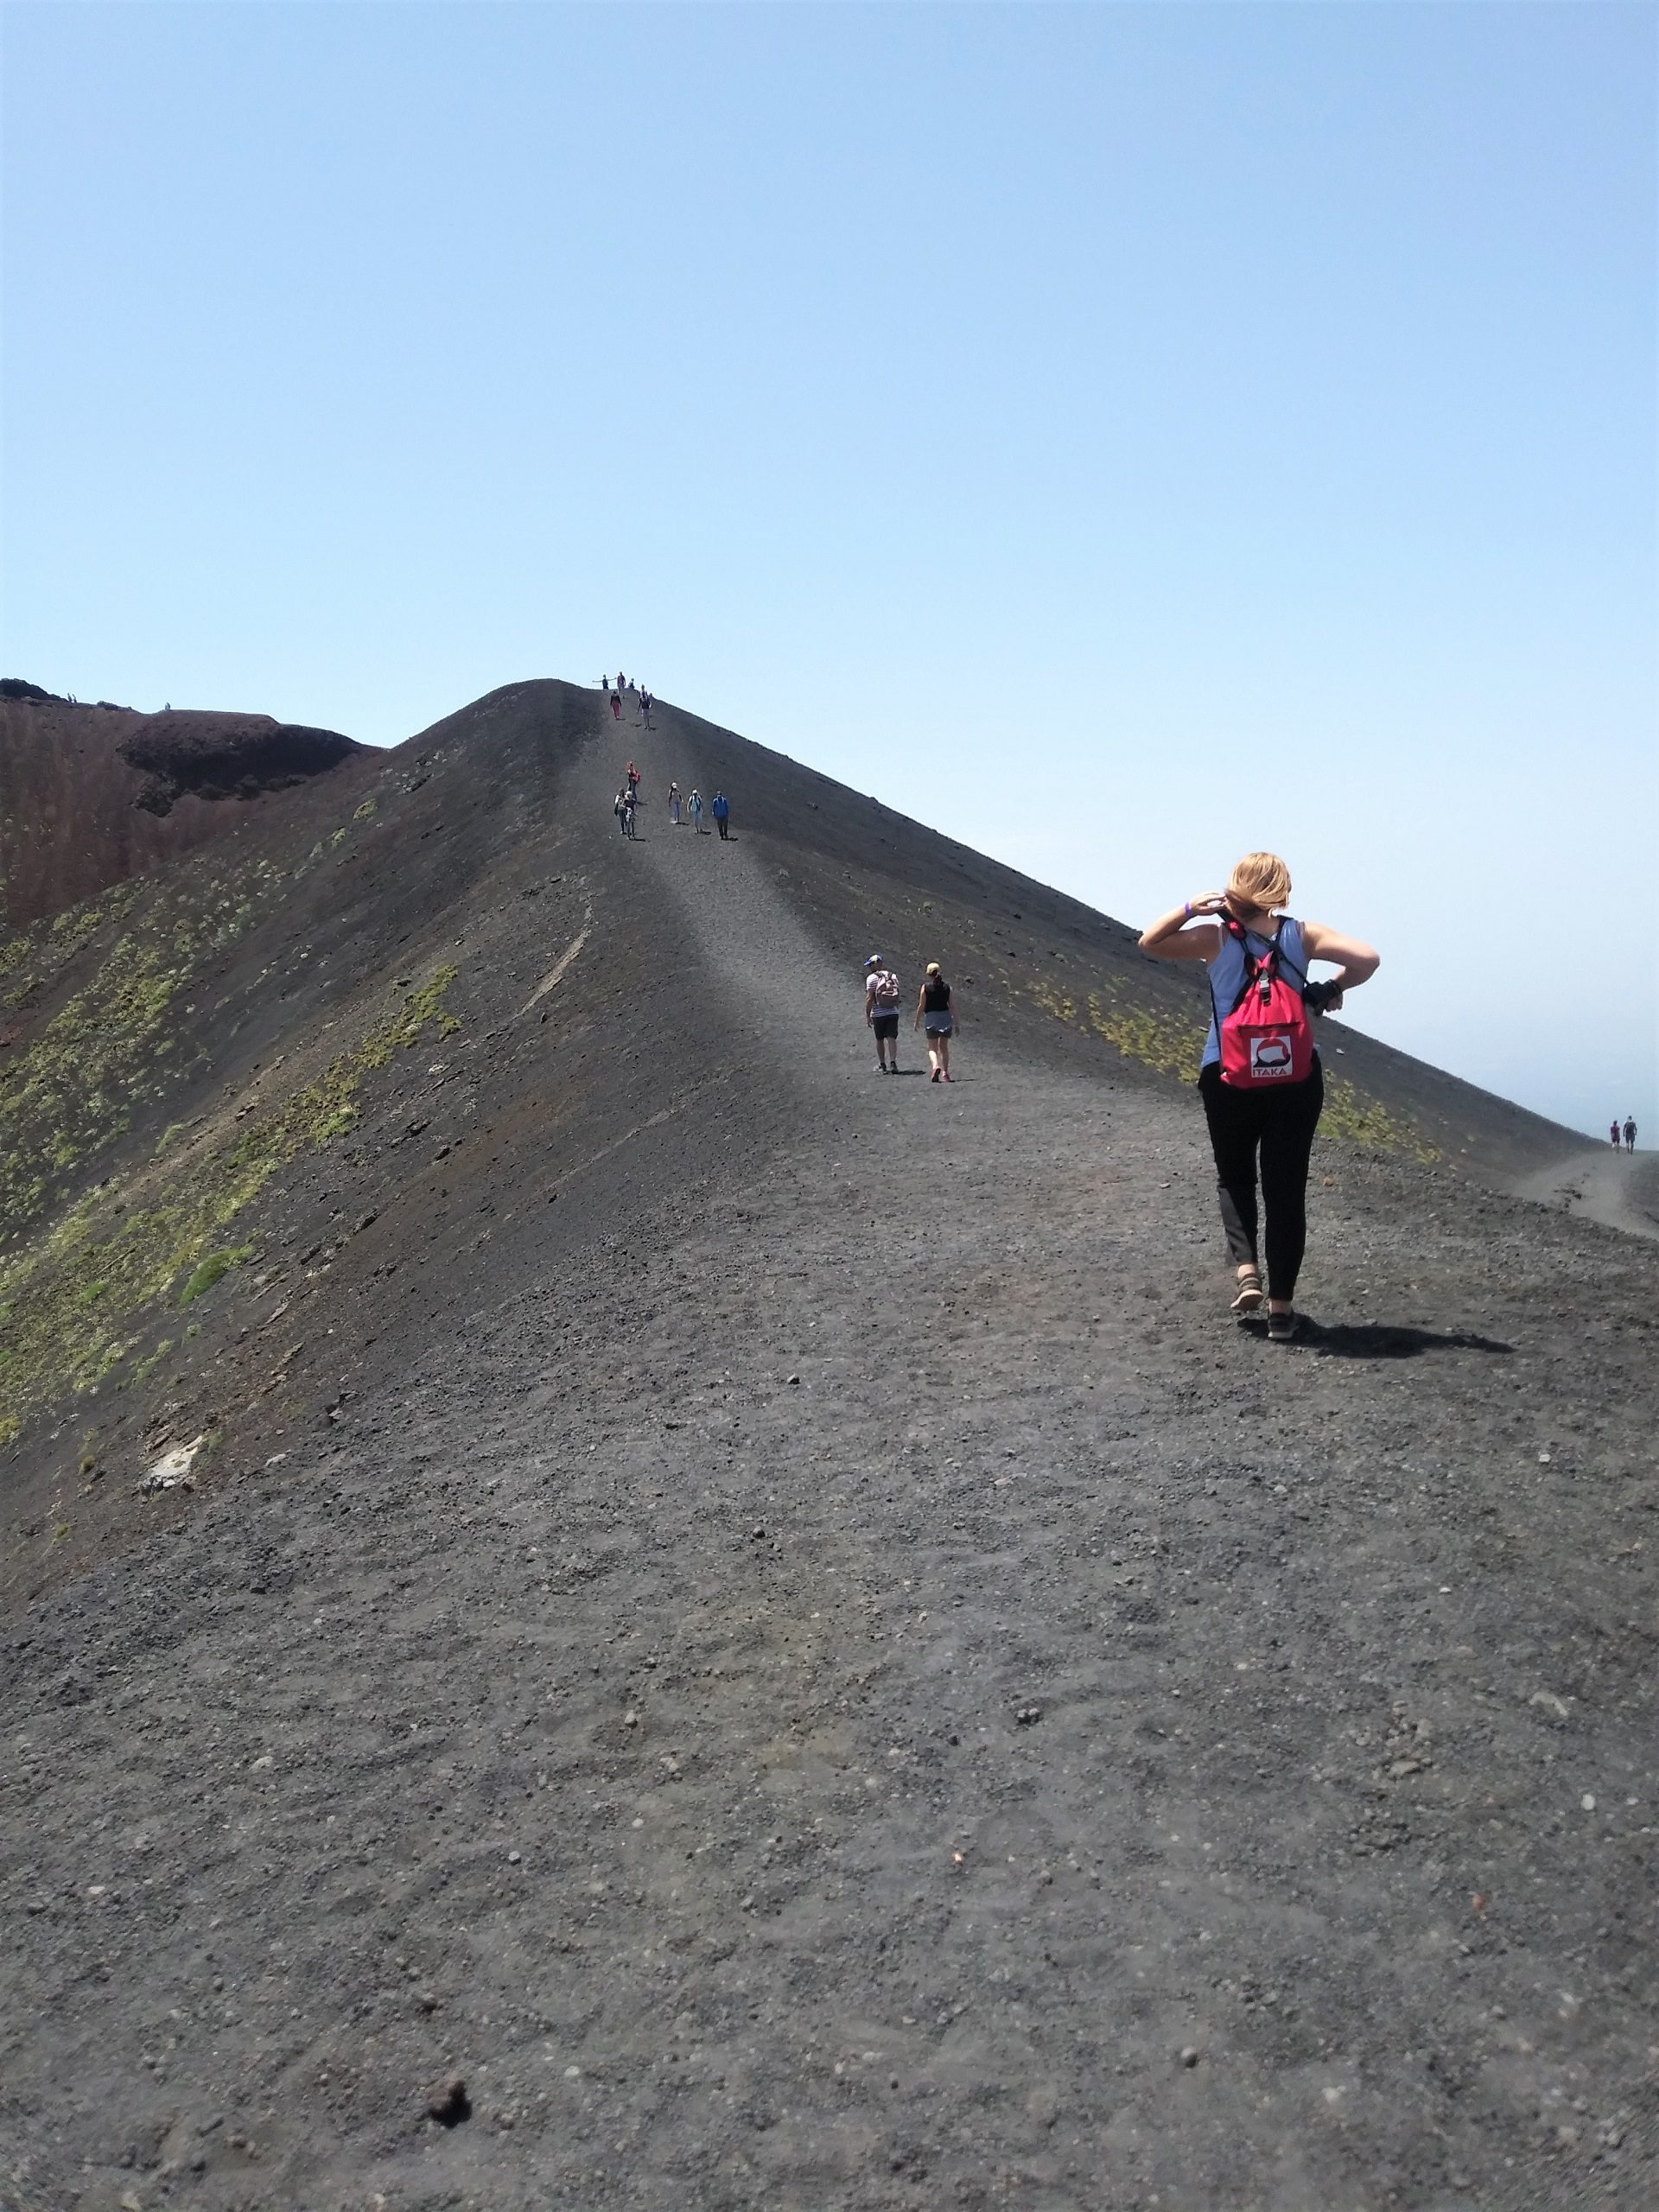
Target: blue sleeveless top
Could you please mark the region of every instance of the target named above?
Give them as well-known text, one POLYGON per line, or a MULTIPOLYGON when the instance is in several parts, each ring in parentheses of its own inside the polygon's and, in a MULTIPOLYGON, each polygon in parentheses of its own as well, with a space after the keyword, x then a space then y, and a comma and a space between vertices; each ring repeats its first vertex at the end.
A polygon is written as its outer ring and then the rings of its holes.
MULTIPOLYGON (((1199 1070, 1219 1061, 1218 1021, 1236 1003, 1246 980, 1244 946, 1223 925, 1224 935, 1220 953, 1206 968, 1212 1003, 1211 1017, 1199 1070)), ((1294 918, 1285 917, 1278 939, 1281 971, 1293 987, 1300 990, 1306 986, 1307 962, 1300 925, 1294 918)), ((1246 931, 1245 940, 1254 958, 1263 959, 1273 947, 1273 938, 1246 931)))

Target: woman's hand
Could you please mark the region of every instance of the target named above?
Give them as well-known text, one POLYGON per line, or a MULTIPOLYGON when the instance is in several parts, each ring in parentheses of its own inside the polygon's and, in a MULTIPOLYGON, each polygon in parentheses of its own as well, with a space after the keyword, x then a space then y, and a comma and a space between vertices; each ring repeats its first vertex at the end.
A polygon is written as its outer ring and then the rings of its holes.
POLYGON ((1201 895, 1197 901, 1189 900, 1158 919, 1139 938, 1139 949, 1155 958, 1208 961, 1215 957, 1223 938, 1210 918, 1226 911, 1226 894, 1217 893, 1201 895), (1187 924, 1200 918, 1205 926, 1189 930, 1187 924))

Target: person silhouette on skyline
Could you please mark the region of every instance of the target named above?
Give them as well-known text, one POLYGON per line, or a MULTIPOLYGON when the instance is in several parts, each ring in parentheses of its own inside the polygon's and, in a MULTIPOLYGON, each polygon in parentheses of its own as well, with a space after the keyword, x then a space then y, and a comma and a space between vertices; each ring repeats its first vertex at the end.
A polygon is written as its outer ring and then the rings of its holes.
POLYGON ((1637 1126, 1633 1116, 1627 1116, 1624 1127, 1624 1147, 1627 1153, 1634 1153, 1637 1126))

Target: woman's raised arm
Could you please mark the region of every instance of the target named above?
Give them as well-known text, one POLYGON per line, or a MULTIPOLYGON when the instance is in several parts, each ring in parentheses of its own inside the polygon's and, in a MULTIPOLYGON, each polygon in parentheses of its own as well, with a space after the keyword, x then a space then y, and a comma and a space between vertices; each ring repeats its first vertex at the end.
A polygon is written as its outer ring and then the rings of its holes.
POLYGON ((1343 993, 1368 981, 1380 966, 1380 956, 1363 942, 1343 936, 1322 925, 1305 922, 1301 930, 1304 950, 1310 960, 1319 959, 1338 967, 1327 1002, 1332 1011, 1339 1003, 1343 993))
POLYGON ((1144 931, 1138 941, 1140 950, 1158 959, 1211 961, 1219 949, 1223 936, 1219 928, 1204 918, 1224 912, 1226 906, 1225 893, 1213 893, 1186 902, 1161 917, 1144 931), (1187 925, 1195 920, 1204 920, 1204 925, 1193 929, 1187 925))

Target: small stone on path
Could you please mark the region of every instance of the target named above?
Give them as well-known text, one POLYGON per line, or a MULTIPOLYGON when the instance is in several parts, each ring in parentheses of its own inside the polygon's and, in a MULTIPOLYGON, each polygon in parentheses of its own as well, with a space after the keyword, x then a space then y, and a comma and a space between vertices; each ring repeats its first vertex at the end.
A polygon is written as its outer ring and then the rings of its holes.
POLYGON ((434 2085, 428 2094, 425 2108, 429 2118, 446 2127, 452 2127, 470 2117, 472 2108, 463 2077, 457 2073, 434 2085))

